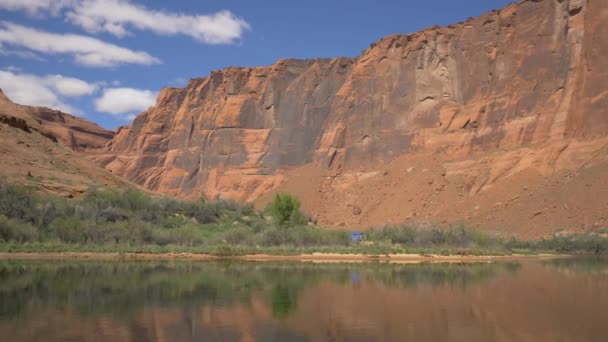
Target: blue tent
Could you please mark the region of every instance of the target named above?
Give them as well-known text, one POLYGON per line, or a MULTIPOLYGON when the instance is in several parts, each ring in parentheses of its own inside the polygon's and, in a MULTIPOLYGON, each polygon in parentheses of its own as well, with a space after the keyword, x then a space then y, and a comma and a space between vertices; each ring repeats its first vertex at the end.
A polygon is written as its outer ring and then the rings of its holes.
POLYGON ((360 241, 362 239, 363 235, 361 232, 351 232, 351 239, 354 241, 360 241))

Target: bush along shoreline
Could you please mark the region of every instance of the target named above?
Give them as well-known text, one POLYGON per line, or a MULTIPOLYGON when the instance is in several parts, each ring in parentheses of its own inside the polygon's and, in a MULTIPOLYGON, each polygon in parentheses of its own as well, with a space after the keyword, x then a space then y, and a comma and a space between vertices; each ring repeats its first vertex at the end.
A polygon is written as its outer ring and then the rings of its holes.
POLYGON ((477 231, 464 229, 418 229, 402 225, 388 226, 365 231, 361 240, 353 239, 350 231, 320 228, 312 224, 300 209, 300 201, 288 194, 278 194, 263 212, 257 211, 251 206, 223 200, 209 201, 204 197, 196 201, 181 201, 173 198, 152 196, 136 190, 92 189, 76 200, 39 193, 19 185, 0 184, 0 252, 68 252, 201 253, 223 256, 254 254, 298 255, 318 252, 328 253, 382 255, 387 254, 496 255, 549 252, 562 253, 608 253, 608 239, 605 234, 579 234, 555 236, 541 240, 527 241, 499 237, 477 231))

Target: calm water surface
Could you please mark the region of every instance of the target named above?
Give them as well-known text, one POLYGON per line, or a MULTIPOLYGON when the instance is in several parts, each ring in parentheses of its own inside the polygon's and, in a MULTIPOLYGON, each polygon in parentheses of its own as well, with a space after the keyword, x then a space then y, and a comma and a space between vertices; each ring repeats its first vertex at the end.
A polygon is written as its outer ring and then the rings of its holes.
POLYGON ((561 259, 550 261, 481 263, 477 264, 431 264, 409 265, 381 264, 352 264, 185 262, 0 261, 0 335, 3 341, 490 341, 608 341, 608 259, 561 259))

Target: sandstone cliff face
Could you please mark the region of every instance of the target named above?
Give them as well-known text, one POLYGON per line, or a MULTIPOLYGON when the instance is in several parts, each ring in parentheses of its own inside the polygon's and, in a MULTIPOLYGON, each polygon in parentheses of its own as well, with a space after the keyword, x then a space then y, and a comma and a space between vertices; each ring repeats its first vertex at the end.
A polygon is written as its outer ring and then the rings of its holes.
POLYGON ((156 106, 139 115, 129 127, 119 130, 116 137, 109 145, 107 155, 99 158, 108 169, 155 190, 183 196, 197 195, 206 188, 209 195, 228 194, 241 199, 249 199, 277 185, 280 177, 275 174, 281 168, 303 165, 314 160, 315 148, 334 104, 334 98, 346 79, 353 61, 347 59, 321 60, 282 60, 269 67, 251 68, 232 68, 212 73, 211 77, 191 80, 186 89, 165 89, 160 94, 156 106))
MULTIPOLYGON (((282 60, 268 67, 227 69, 213 72, 209 77, 194 79, 183 89, 167 88, 159 95, 156 106, 139 115, 131 125, 119 131, 104 153, 94 157, 108 169, 153 190, 185 197, 197 197, 204 191, 211 197, 220 196, 252 201, 268 191, 297 181, 289 170, 311 164, 321 168, 318 196, 313 201, 325 201, 328 206, 337 200, 358 201, 338 196, 358 182, 339 182, 355 172, 381 170, 384 164, 401 156, 439 160, 444 177, 468 176, 467 196, 473 196, 524 170, 532 169, 545 176, 562 169, 573 169, 597 157, 608 137, 608 64, 604 59, 608 54, 608 2, 588 0, 528 0, 449 27, 434 27, 414 34, 389 36, 374 44, 355 59, 282 60)), ((408 178, 392 186, 400 187, 408 178)))
POLYGON ((75 116, 51 109, 39 107, 32 108, 31 114, 46 132, 57 138, 58 141, 76 151, 102 147, 114 137, 114 132, 105 129, 90 121, 75 116))

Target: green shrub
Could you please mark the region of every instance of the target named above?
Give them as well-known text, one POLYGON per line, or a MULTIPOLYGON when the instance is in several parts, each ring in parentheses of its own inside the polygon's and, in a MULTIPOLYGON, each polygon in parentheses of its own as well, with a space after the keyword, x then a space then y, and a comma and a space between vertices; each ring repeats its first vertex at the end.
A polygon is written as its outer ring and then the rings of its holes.
POLYGON ((22 223, 14 219, 10 219, 3 215, 0 215, 0 241, 9 242, 17 242, 21 243, 38 241, 39 236, 38 231, 35 227, 30 224, 26 223, 22 223))
POLYGON ((379 242, 383 242, 410 247, 473 248, 504 248, 507 243, 499 238, 482 232, 462 228, 452 229, 440 229, 436 228, 430 229, 418 229, 405 226, 387 226, 379 230, 375 229, 366 234, 367 240, 379 242))
POLYGON ((265 230, 259 235, 258 243, 263 246, 276 246, 287 245, 296 247, 331 246, 347 246, 351 244, 350 233, 345 231, 338 231, 326 230, 309 226, 298 226, 297 229, 291 229, 273 228, 265 230))
POLYGON ((168 230, 166 231, 170 234, 169 238, 172 244, 175 244, 185 246, 195 246, 203 244, 206 238, 205 237, 200 226, 192 224, 188 224, 176 229, 168 230))
POLYGON ((35 216, 34 210, 36 202, 35 195, 28 189, 24 187, 10 184, 0 184, 0 215, 4 215, 9 218, 13 218, 19 220, 33 223, 35 216))
POLYGON ((281 229, 276 228, 272 228, 263 231, 260 236, 259 243, 264 246, 278 246, 283 244, 285 240, 285 231, 281 229))
POLYGON ((386 226, 380 230, 374 230, 370 231, 367 235, 369 240, 389 242, 393 244, 410 245, 414 245, 417 235, 415 230, 411 228, 407 227, 402 227, 386 226))
POLYGON ((97 220, 103 222, 114 222, 125 221, 129 219, 130 215, 126 210, 119 208, 112 207, 108 207, 100 210, 97 216, 97 220))
POLYGON ((121 201, 119 207, 135 212, 138 211, 144 211, 148 209, 152 208, 152 199, 146 194, 140 191, 137 191, 132 189, 128 189, 121 194, 123 195, 118 197, 121 201))
POLYGON ((465 240, 463 245, 469 246, 471 245, 476 247, 487 248, 493 248, 501 245, 506 246, 507 243, 501 239, 495 236, 475 230, 467 230, 463 228, 458 229, 465 240))
POLYGON ((314 227, 303 226, 296 229, 290 230, 285 233, 285 243, 296 246, 337 246, 350 244, 350 237, 348 232, 342 231, 336 231, 326 230, 314 227))
POLYGON ((172 216, 167 216, 162 218, 159 223, 160 227, 167 229, 175 229, 181 227, 187 223, 188 221, 186 218, 180 215, 170 215, 172 216))
POLYGON ((54 220, 60 217, 71 216, 76 216, 76 207, 74 202, 62 197, 56 197, 48 196, 44 198, 44 204, 37 207, 38 213, 37 212, 38 219, 37 221, 42 230, 46 230, 54 220))
POLYGON ((61 217, 54 220, 51 224, 51 233, 56 237, 62 241, 68 243, 78 243, 86 241, 86 236, 85 231, 82 227, 82 223, 79 217, 61 217))
MULTIPOLYGON (((307 218, 300 210, 300 202, 289 194, 277 194, 265 212, 272 217, 273 223, 269 223, 263 214, 254 210, 251 205, 241 205, 232 201, 181 201, 171 198, 153 197, 135 190, 93 189, 79 199, 68 199, 38 194, 25 187, 0 183, 0 243, 48 242, 56 239, 68 244, 151 246, 164 246, 168 245, 185 247, 204 246, 206 250, 219 246, 233 245, 229 253, 241 253, 251 247, 285 247, 290 250, 294 247, 333 247, 351 246, 352 242, 349 232, 342 230, 326 230, 307 225, 307 218)), ((365 234, 366 243, 359 247, 380 252, 388 250, 427 249, 449 254, 467 249, 466 253, 493 251, 538 250, 569 252, 608 253, 608 239, 605 234, 591 233, 567 235, 557 235, 538 241, 522 241, 513 238, 509 240, 478 231, 461 228, 453 229, 421 229, 396 225, 372 230, 365 234)))
POLYGON ((552 250, 563 252, 585 252, 599 254, 608 253, 608 238, 591 233, 592 234, 577 234, 562 236, 554 236, 550 238, 541 240, 534 244, 535 249, 552 250))
POLYGON ((221 217, 222 212, 219 210, 218 205, 214 203, 210 204, 199 202, 192 202, 185 205, 185 214, 186 216, 194 218, 198 223, 202 224, 217 223, 221 217))
POLYGON ((102 209, 114 206, 118 206, 119 201, 120 193, 119 191, 110 189, 92 189, 87 191, 81 200, 82 206, 98 209, 102 209))
POLYGON ((226 231, 220 236, 219 240, 226 243, 230 244, 239 245, 249 245, 253 244, 254 231, 250 228, 246 227, 237 227, 226 231))
POLYGON ((254 214, 254 216, 252 217, 250 222, 245 222, 247 225, 251 227, 253 231, 257 234, 262 232, 266 230, 267 229, 269 224, 260 217, 259 216, 254 214))
POLYGON ((300 210, 300 201, 296 198, 288 194, 276 194, 273 201, 269 206, 267 210, 273 218, 274 222, 281 227, 290 227, 292 226, 306 224, 308 220, 304 214, 300 210))
POLYGON ((159 219, 170 216, 185 215, 184 210, 184 203, 172 198, 162 198, 156 201, 156 206, 155 211, 158 218, 159 219))
POLYGON ((86 242, 94 244, 105 244, 138 243, 142 242, 137 230, 132 230, 128 222, 110 222, 96 223, 88 221, 83 223, 83 228, 86 242))

